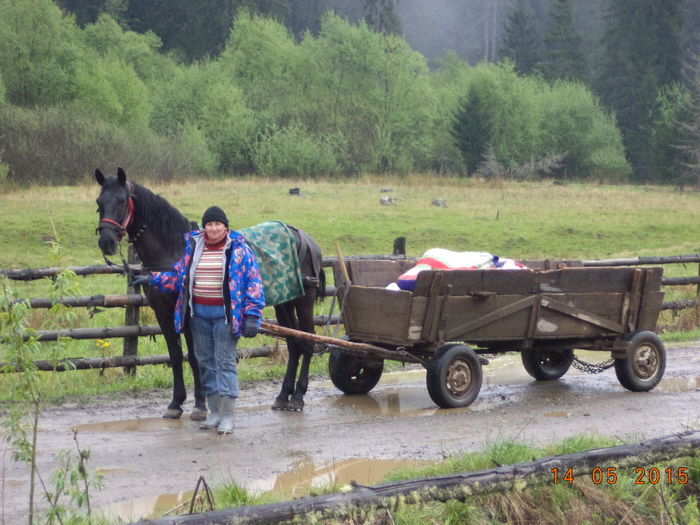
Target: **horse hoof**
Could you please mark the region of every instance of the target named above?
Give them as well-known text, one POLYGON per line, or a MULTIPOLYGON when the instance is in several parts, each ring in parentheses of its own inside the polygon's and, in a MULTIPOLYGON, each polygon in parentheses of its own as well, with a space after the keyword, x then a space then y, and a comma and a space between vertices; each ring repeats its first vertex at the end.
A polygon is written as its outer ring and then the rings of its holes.
POLYGON ((179 419, 182 415, 183 412, 182 409, 178 409, 168 408, 164 414, 163 413, 162 418, 169 419, 179 419))
POLYGON ((271 407, 272 410, 287 410, 288 406, 288 401, 285 400, 275 399, 271 407))
POLYGON ((295 400, 291 400, 288 404, 286 409, 290 411, 303 411, 304 405, 304 401, 295 400))
POLYGON ((190 419, 194 421, 202 421, 206 420, 208 415, 208 411, 205 409, 203 409, 195 407, 190 415, 190 419))

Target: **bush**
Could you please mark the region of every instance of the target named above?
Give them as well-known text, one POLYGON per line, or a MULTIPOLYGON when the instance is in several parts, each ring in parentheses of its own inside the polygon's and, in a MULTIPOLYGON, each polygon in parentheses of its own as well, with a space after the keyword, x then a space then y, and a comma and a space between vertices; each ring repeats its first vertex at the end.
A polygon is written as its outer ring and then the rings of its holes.
POLYGON ((255 168, 265 175, 274 176, 311 177, 318 175, 335 174, 338 169, 333 144, 316 140, 297 126, 292 126, 265 134, 261 138, 253 154, 255 168))
POLYGON ((212 172, 211 156, 203 145, 203 140, 197 131, 185 128, 178 133, 166 138, 159 137, 147 128, 125 128, 89 115, 77 107, 39 109, 31 110, 10 106, 0 107, 0 148, 3 152, 3 158, 9 167, 8 179, 21 185, 38 184, 75 184, 92 175, 97 166, 110 170, 122 165, 128 172, 137 173, 144 177, 154 177, 167 180, 177 176, 212 172))
POLYGON ((538 90, 540 107, 543 117, 541 129, 543 152, 547 154, 566 153, 564 174, 575 178, 600 178, 608 180, 621 180, 628 176, 631 170, 625 157, 621 134, 617 128, 614 118, 602 108, 597 98, 581 83, 561 81, 551 86, 542 85, 538 90))
POLYGON ((520 78, 514 73, 512 64, 506 63, 494 65, 481 65, 477 67, 469 85, 461 107, 457 113, 453 131, 455 139, 464 156, 464 160, 470 173, 473 173, 484 159, 490 145, 493 149, 497 159, 507 167, 526 162, 541 151, 539 125, 541 121, 540 108, 536 101, 536 84, 533 80, 520 78))

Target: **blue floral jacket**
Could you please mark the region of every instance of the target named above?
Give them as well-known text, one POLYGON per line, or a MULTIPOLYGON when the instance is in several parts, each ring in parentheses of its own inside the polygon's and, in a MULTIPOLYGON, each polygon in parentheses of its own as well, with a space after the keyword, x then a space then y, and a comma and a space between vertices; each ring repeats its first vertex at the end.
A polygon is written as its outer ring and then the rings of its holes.
MULTIPOLYGON (((250 315, 258 319, 258 328, 262 314, 262 310, 265 304, 264 290, 255 255, 244 239, 237 231, 229 230, 225 251, 226 261, 224 282, 228 283, 227 289, 222 283, 227 320, 230 324, 232 333, 237 336, 241 334, 243 317, 250 315)), ((204 249, 204 230, 195 230, 185 234, 185 252, 170 272, 151 272, 151 285, 165 292, 179 293, 175 311, 175 329, 180 334, 183 328, 186 312, 192 315, 192 290, 194 273, 191 268, 193 261, 198 261, 204 249)))

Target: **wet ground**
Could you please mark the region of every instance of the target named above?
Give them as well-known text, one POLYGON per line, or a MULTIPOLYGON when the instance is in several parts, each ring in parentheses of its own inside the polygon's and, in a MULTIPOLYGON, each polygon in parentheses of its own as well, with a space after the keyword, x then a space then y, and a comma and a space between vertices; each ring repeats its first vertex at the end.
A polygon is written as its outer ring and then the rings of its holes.
MULTIPOLYGON (((40 425, 38 469, 46 476, 54 468, 53 454, 59 450, 75 450, 72 429, 77 429, 80 446, 91 451, 89 467, 104 474, 104 489, 92 493, 92 504, 126 520, 152 515, 154 507, 171 508, 183 500, 183 494, 193 490, 201 475, 210 486, 233 480, 254 491, 276 490, 290 496, 304 494, 312 484, 346 483, 353 479, 365 485, 378 482, 387 470, 397 466, 435 461, 451 454, 480 449, 484 443, 498 439, 512 439, 534 444, 560 441, 566 437, 591 432, 636 441, 700 427, 700 343, 668 345, 668 363, 663 381, 649 393, 631 393, 620 386, 612 369, 591 376, 572 368, 560 381, 536 382, 525 373, 518 354, 490 358, 479 397, 468 409, 439 410, 427 395, 424 372, 419 367, 385 374, 377 387, 366 396, 342 396, 327 379, 312 381, 303 413, 272 412, 269 407, 279 387, 275 382, 245 386, 241 393, 235 434, 221 437, 214 432, 198 430, 198 424, 185 418, 174 421, 159 418, 167 403, 167 391, 98 400, 88 406, 63 406, 44 411, 40 425)), ((0 522, 9 525, 25 521, 29 485, 26 465, 12 462, 8 450, 3 448, 0 522)), ((586 361, 602 361, 605 355, 577 351, 577 356, 586 361)))

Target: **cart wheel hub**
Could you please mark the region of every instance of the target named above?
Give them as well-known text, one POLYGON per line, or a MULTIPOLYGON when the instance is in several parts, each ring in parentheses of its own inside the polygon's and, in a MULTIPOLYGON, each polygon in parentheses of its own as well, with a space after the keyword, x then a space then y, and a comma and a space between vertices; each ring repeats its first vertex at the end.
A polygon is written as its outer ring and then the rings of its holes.
POLYGON ((635 352, 632 361, 632 365, 636 375, 642 379, 648 379, 656 373, 659 365, 657 354, 651 346, 647 345, 640 345, 635 352))
POLYGON ((446 382, 448 388, 451 394, 456 397, 464 395, 468 392, 471 381, 471 372, 467 363, 461 361, 457 361, 448 368, 446 382))

